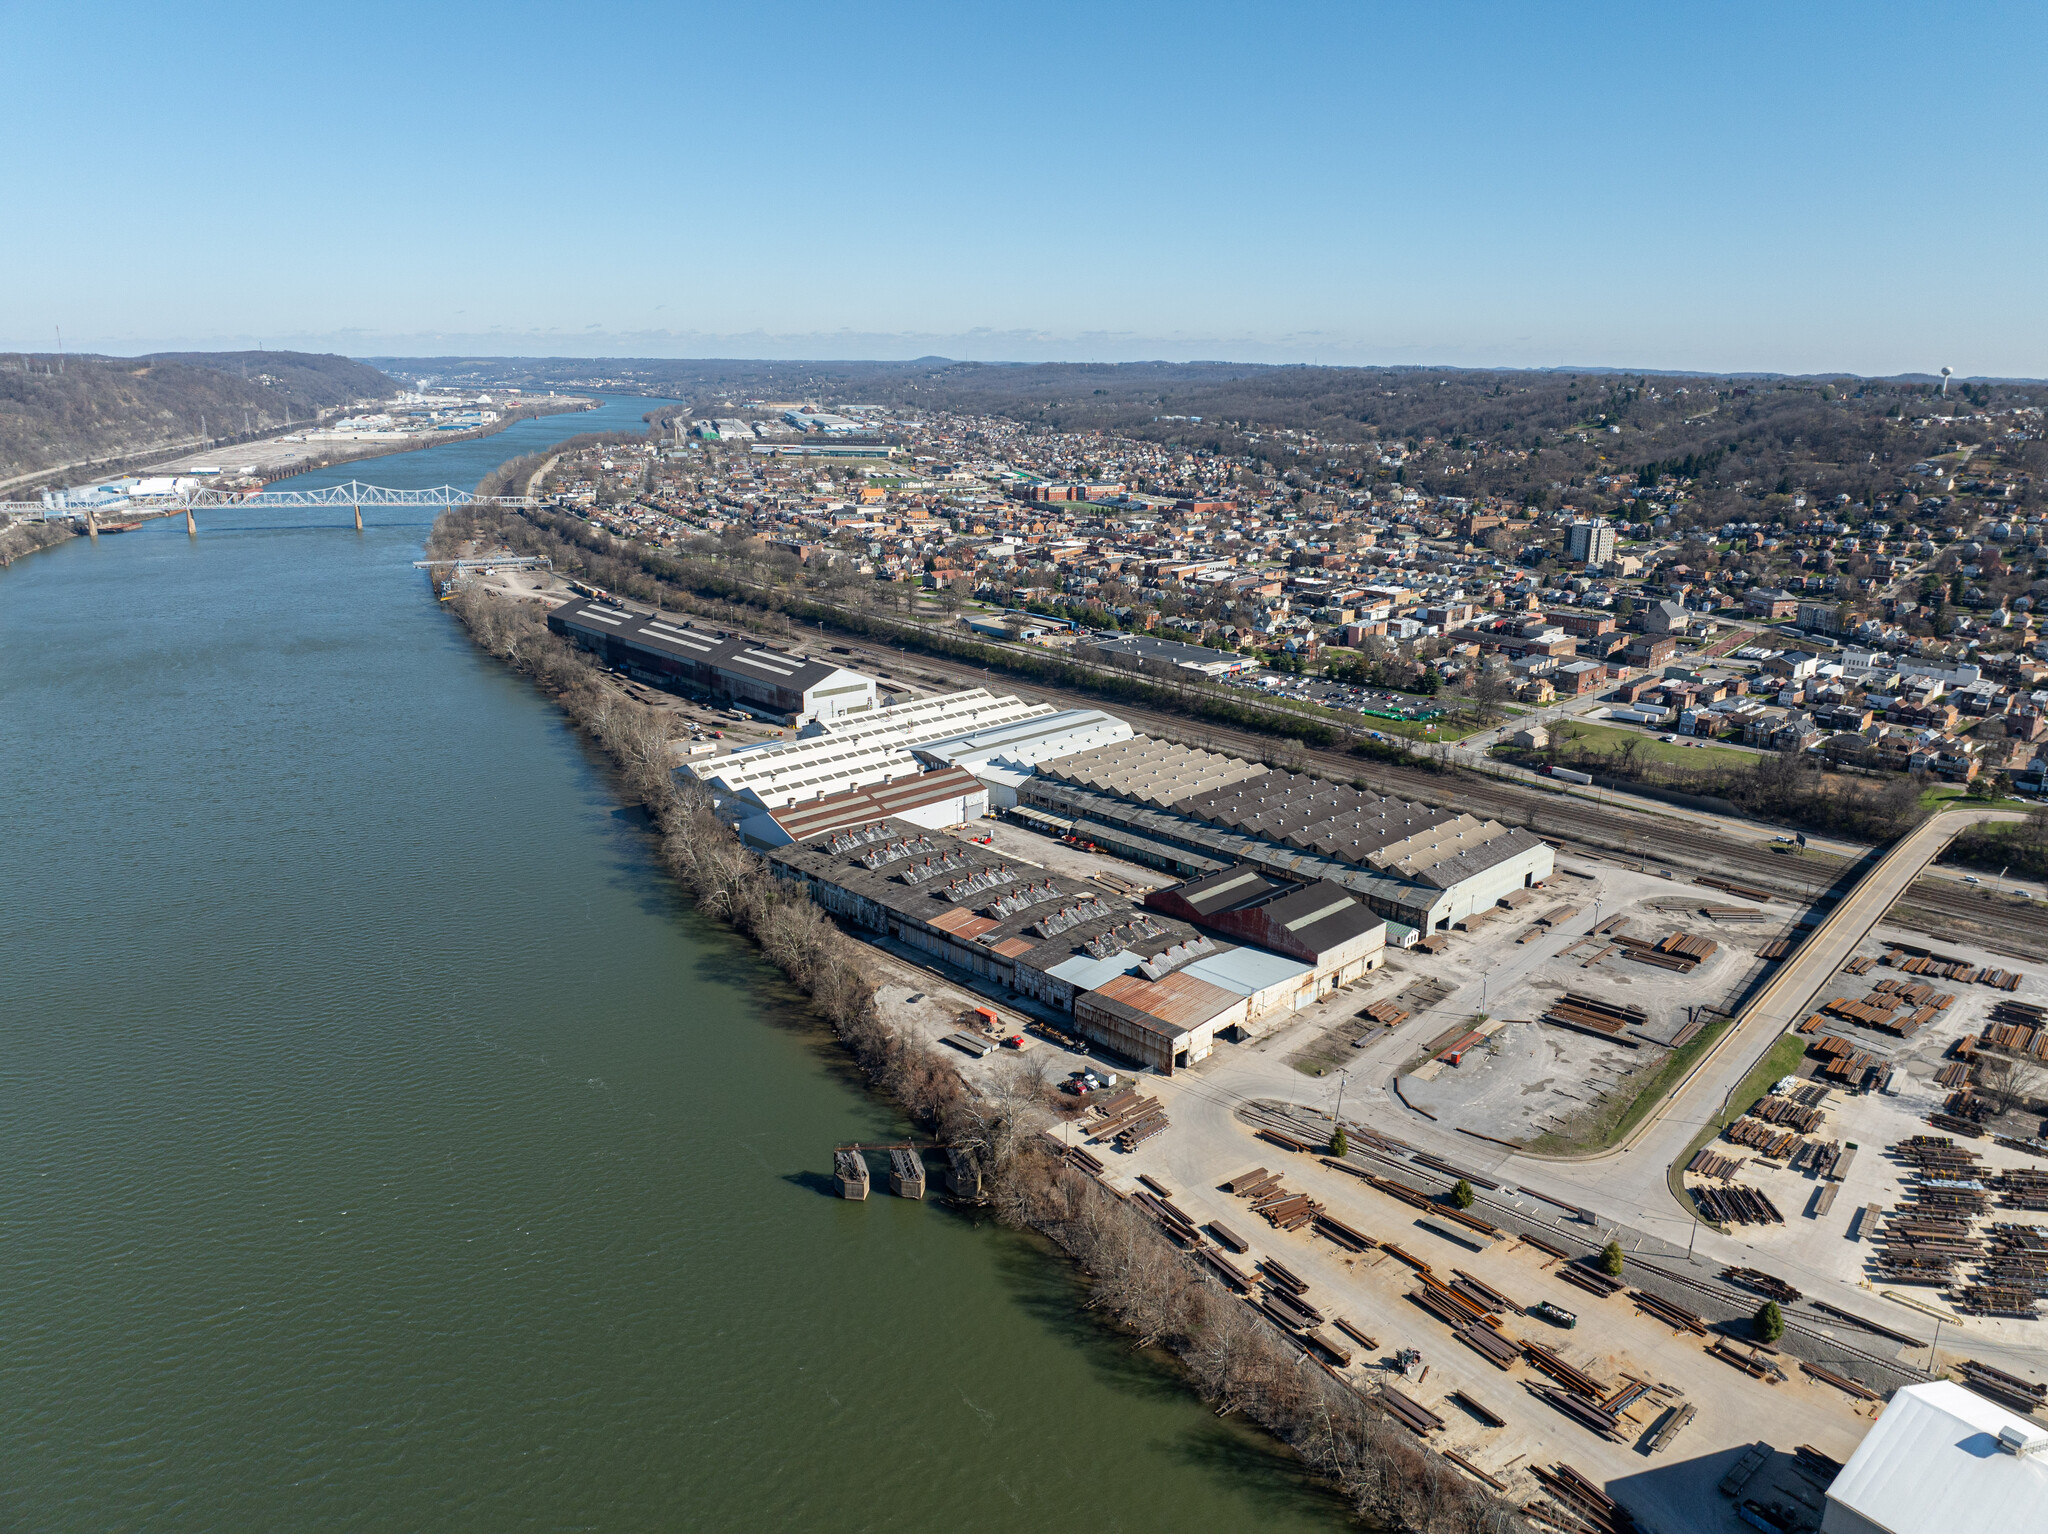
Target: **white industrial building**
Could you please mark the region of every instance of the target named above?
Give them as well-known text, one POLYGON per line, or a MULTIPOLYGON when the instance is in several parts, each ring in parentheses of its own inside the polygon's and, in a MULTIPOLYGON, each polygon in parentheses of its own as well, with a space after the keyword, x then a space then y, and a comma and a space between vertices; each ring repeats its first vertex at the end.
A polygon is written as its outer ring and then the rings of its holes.
POLYGON ((734 819, 737 832, 747 845, 765 850, 891 820, 937 831, 983 818, 990 810, 986 791, 971 775, 960 769, 944 768, 865 788, 859 788, 775 810, 755 807, 746 801, 726 800, 728 818, 734 819))
POLYGON ((1898 1390, 1827 1491, 1822 1534, 2041 1534, 2048 1529, 2048 1429, 1952 1382, 1944 1380, 1898 1390))
POLYGON ((807 725, 800 731, 800 739, 826 735, 839 739, 858 739, 893 731, 907 748, 998 725, 1052 715, 1056 711, 1047 703, 1027 704, 1013 695, 993 695, 979 687, 897 703, 860 716, 823 719, 807 725))
POLYGON ((772 810, 919 775, 924 769, 911 752, 927 742, 954 738, 978 726, 1012 723, 1054 713, 1048 704, 1026 704, 1013 696, 996 697, 979 688, 944 696, 893 705, 857 715, 814 721, 795 740, 763 742, 716 758, 690 763, 683 769, 711 786, 719 796, 739 798, 772 810))
POLYGON ((1034 774, 1037 765, 1134 738, 1129 724, 1097 709, 1078 709, 1055 712, 1047 711, 1007 722, 985 724, 945 739, 926 742, 913 748, 919 759, 929 764, 961 767, 974 775, 988 791, 992 808, 1007 809, 1018 803, 1018 786, 1034 774))

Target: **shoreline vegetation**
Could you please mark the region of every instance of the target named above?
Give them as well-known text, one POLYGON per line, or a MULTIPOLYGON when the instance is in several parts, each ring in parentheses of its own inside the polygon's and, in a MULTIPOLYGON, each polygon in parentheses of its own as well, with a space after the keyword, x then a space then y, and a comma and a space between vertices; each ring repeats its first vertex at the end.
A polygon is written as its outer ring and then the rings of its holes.
POLYGON ((7 568, 18 558, 62 543, 81 534, 67 521, 53 522, 24 522, 0 528, 0 568, 7 568))
MULTIPOLYGON (((701 789, 675 779, 667 718, 618 694, 583 655, 548 631, 537 605, 472 589, 454 592, 447 604, 478 647, 530 679, 614 765, 618 791, 647 812, 657 860, 705 913, 743 934, 806 995, 878 1091, 893 1099, 924 1132, 974 1158, 995 1218, 1042 1235, 1074 1261, 1089 1280, 1089 1306, 1142 1347, 1163 1347, 1176 1359, 1185 1381, 1221 1414, 1239 1412, 1288 1445, 1310 1471, 1334 1485, 1368 1526, 1426 1534, 1507 1534, 1524 1526, 1515 1509, 1418 1443, 1378 1402, 1315 1363, 1196 1266, 1123 1198, 1066 1162, 1043 1131, 1054 1122, 1046 1082, 1020 1058, 986 1088, 974 1088, 926 1042, 897 1030, 879 1012, 862 947, 805 895, 779 882, 712 812, 701 789)), ((496 538, 501 517, 471 505, 442 514, 427 542, 428 558, 452 558, 480 537, 496 538)), ((521 471, 517 460, 499 472, 509 479, 521 471)))

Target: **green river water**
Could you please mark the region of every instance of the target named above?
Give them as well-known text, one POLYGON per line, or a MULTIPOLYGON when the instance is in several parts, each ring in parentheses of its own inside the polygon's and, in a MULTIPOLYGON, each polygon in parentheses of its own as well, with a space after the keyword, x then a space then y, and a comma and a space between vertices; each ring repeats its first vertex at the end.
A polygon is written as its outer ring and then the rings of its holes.
MULTIPOLYGON (((833 1142, 903 1132, 750 948, 679 902, 597 764, 547 701, 475 651, 410 567, 428 528, 423 513, 370 511, 359 536, 345 514, 215 511, 190 540, 180 519, 31 556, 0 575, 0 1123, 0 1527, 12 1530, 1307 1530, 1339 1527, 1342 1513, 1260 1435, 1212 1415, 1160 1366, 1081 1314, 1070 1270, 1036 1243, 929 1203, 841 1204, 821 1192, 833 1142)), ((290 481, 471 485, 495 462, 583 430, 637 426, 650 400, 613 400, 603 410, 290 481)))

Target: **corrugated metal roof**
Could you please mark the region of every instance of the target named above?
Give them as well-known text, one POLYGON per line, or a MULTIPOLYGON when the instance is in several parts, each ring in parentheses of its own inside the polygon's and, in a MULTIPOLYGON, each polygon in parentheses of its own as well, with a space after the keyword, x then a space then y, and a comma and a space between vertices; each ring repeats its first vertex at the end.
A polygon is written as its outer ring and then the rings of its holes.
POLYGON ((1948 1534, 1959 1529, 1974 1534, 2040 1534, 2048 1508, 2048 1461, 2039 1454, 2014 1455, 1999 1448, 1999 1432, 2012 1429, 2034 1437, 2044 1432, 2040 1423, 2024 1419, 1948 1380, 1898 1390, 1826 1493, 1829 1498, 1893 1534, 1948 1534))
POLYGON ((970 940, 1000 925, 997 921, 977 914, 971 909, 961 907, 948 910, 928 918, 928 925, 950 933, 964 940, 970 940))
POLYGON ((1094 991, 1116 976, 1130 972, 1140 960, 1138 956, 1124 949, 1099 960, 1084 954, 1074 955, 1048 970, 1048 974, 1072 985, 1076 991, 1094 991))
POLYGON ((1238 1006, 1239 996, 1181 970, 1154 982, 1135 975, 1120 975, 1093 989, 1097 994, 1130 1007, 1178 1030, 1193 1029, 1238 1006))
POLYGON ((908 778, 894 783, 847 791, 770 812, 775 821, 798 842, 809 841, 836 831, 884 819, 951 798, 982 792, 974 776, 958 768, 948 768, 908 778))
POLYGON ((1188 965, 1181 973, 1210 983, 1239 995, 1248 995, 1313 974, 1313 967, 1300 961, 1251 947, 1238 947, 1219 954, 1206 956, 1188 965))

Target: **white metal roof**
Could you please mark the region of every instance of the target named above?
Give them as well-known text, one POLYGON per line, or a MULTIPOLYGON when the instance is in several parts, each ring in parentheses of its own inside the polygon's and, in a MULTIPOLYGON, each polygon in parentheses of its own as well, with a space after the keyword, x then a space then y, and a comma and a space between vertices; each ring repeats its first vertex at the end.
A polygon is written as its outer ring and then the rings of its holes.
POLYGON ((1241 996, 1250 995, 1310 974, 1313 967, 1297 960, 1252 947, 1239 947, 1200 959, 1186 966, 1183 972, 1241 996))
POLYGON ((769 742, 688 766, 691 773, 735 795, 749 795, 775 807, 916 775, 920 769, 908 750, 925 739, 951 736, 978 720, 1007 722, 1053 712, 1048 705, 1028 705, 1013 696, 994 697, 979 688, 826 722, 819 732, 790 740, 769 742))
POLYGON ((1119 951, 1100 959, 1081 954, 1074 955, 1049 969, 1048 974, 1072 985, 1077 993, 1093 990, 1118 975, 1135 971, 1141 957, 1127 950, 1119 951))
POLYGON ((2000 1446, 2000 1432, 2016 1430, 2036 1441, 2048 1441, 2042 1428, 1950 1381, 1940 1381, 1899 1390, 1826 1493, 1829 1497, 1890 1534, 2041 1534, 2048 1525, 2048 1459, 2038 1452, 2015 1456, 2000 1446))

